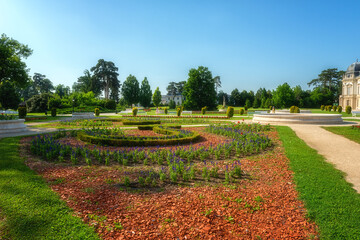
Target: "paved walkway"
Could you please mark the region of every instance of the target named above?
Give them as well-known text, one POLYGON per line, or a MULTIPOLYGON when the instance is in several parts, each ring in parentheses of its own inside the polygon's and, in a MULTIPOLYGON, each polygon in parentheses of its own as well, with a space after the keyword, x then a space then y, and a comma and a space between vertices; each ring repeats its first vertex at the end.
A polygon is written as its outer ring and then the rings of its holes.
POLYGON ((289 125, 295 132, 299 138, 305 141, 307 145, 314 149, 318 151, 318 153, 324 156, 328 162, 334 164, 336 168, 346 173, 346 180, 353 184, 353 188, 360 194, 360 144, 352 141, 344 137, 330 132, 324 129, 320 126, 312 125, 289 125))

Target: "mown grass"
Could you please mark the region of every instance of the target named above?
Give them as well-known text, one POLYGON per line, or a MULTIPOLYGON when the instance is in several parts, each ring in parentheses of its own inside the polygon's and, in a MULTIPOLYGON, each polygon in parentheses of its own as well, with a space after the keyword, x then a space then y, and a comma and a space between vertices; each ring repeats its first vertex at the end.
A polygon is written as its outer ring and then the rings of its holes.
POLYGON ((351 126, 348 126, 344 127, 322 127, 326 130, 336 134, 341 135, 351 140, 360 144, 360 130, 354 129, 353 130, 351 126))
POLYGON ((19 138, 5 138, 0 141, 0 150, 1 154, 0 163, 0 208, 1 220, 0 239, 98 239, 93 229, 82 222, 79 218, 72 216, 73 212, 66 205, 47 185, 45 181, 26 166, 23 159, 19 157, 18 151, 19 145, 19 138))
POLYGON ((321 239, 360 239, 360 196, 344 178, 344 173, 336 169, 330 164, 315 150, 306 145, 305 142, 298 138, 294 132, 288 127, 276 126, 278 133, 285 149, 286 154, 290 161, 290 166, 294 173, 294 179, 301 198, 305 203, 308 213, 308 217, 312 220, 319 226, 320 236, 321 239))

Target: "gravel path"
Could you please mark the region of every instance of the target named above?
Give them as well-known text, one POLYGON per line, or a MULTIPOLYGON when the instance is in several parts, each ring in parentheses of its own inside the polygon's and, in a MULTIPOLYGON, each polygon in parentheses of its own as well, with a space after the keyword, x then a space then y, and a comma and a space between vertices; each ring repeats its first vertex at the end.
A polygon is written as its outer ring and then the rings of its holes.
POLYGON ((295 132, 299 138, 305 141, 307 145, 314 149, 318 151, 318 153, 324 156, 328 162, 334 164, 336 168, 342 171, 346 174, 346 179, 348 182, 353 184, 353 188, 360 194, 360 144, 352 141, 344 137, 330 132, 324 129, 320 126, 312 125, 289 125, 295 132))

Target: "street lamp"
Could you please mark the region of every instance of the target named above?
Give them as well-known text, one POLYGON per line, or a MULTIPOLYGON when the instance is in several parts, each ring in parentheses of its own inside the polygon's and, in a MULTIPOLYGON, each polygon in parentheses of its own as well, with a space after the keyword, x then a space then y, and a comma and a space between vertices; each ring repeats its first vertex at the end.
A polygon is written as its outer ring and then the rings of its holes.
POLYGON ((72 99, 73 105, 72 103, 73 107, 73 111, 72 111, 74 114, 74 105, 75 99, 72 99))

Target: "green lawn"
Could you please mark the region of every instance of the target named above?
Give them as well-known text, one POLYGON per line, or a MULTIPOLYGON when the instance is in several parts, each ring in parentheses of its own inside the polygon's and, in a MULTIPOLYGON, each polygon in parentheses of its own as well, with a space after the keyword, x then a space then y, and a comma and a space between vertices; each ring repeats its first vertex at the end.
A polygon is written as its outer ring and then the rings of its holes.
POLYGON ((360 239, 360 196, 344 178, 344 174, 325 161, 324 158, 313 149, 308 146, 300 139, 296 135, 289 127, 277 126, 280 138, 283 143, 286 154, 290 161, 290 166, 294 173, 294 179, 301 198, 305 203, 309 218, 314 221, 319 226, 320 236, 321 239, 360 239))
MULTIPOLYGON (((312 113, 316 113, 327 114, 339 114, 341 113, 331 111, 331 112, 323 110, 325 111, 323 111, 320 109, 310 109, 312 113)), ((352 117, 352 114, 347 114, 347 113, 343 111, 341 114, 342 114, 342 117, 352 117)))
POLYGON ((351 140, 360 144, 360 130, 354 129, 353 130, 351 126, 348 126, 344 127, 322 127, 325 129, 331 132, 336 134, 341 135, 351 140))
POLYGON ((0 239, 98 239, 92 228, 83 223, 79 218, 72 216, 73 212, 66 205, 48 186, 44 180, 24 164, 24 159, 20 158, 18 153, 19 143, 19 138, 5 138, 0 141, 0 150, 2 154, 0 161, 0 239))

